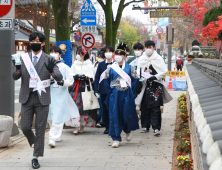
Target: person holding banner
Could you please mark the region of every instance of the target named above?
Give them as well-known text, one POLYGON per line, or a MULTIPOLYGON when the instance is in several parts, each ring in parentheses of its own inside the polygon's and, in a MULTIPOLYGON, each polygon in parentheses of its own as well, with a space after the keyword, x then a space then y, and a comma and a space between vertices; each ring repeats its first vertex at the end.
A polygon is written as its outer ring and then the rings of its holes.
POLYGON ((138 118, 136 111, 136 108, 134 100, 134 91, 136 90, 139 81, 136 70, 135 71, 134 67, 127 64, 124 59, 126 55, 126 44, 121 43, 118 47, 115 53, 115 58, 116 62, 112 64, 112 66, 107 69, 105 73, 105 79, 104 81, 107 92, 106 104, 109 110, 109 117, 110 121, 109 130, 109 136, 111 136, 113 140, 112 148, 117 148, 120 146, 120 142, 122 141, 121 137, 121 133, 123 130, 126 134, 126 139, 128 142, 131 141, 132 137, 131 131, 139 129, 138 118))
POLYGON ((90 61, 88 52, 84 49, 79 49, 78 48, 76 57, 77 59, 74 63, 71 68, 71 74, 74 78, 74 83, 71 87, 70 94, 78 108, 80 116, 80 128, 79 126, 75 126, 73 133, 76 134, 85 132, 84 131, 84 127, 86 126, 91 127, 95 127, 97 119, 97 109, 89 110, 83 110, 83 105, 84 105, 82 96, 82 92, 86 92, 85 91, 86 86, 88 91, 92 91, 94 89, 89 88, 94 79, 95 73, 95 71, 91 61, 90 61))
POLYGON ((20 66, 15 63, 16 69, 13 73, 13 79, 17 80, 21 77, 21 86, 19 98, 19 102, 21 103, 21 129, 28 140, 31 147, 32 147, 34 143, 34 150, 32 162, 32 168, 37 169, 41 167, 38 161, 38 157, 43 156, 44 150, 44 143, 45 131, 49 109, 49 104, 51 103, 50 88, 50 78, 52 77, 58 82, 62 81, 63 77, 59 70, 54 58, 46 54, 42 50, 42 48, 45 44, 45 36, 41 33, 35 32, 30 34, 29 39, 32 52, 21 55, 21 62, 20 66), (35 113, 36 117, 35 123, 36 131, 35 136, 32 130, 32 125, 34 113, 35 113))
POLYGON ((56 61, 56 63, 59 68, 59 69, 63 76, 63 80, 59 82, 53 79, 51 85, 50 92, 51 90, 51 101, 52 101, 49 107, 49 111, 48 120, 50 126, 49 137, 49 145, 53 148, 55 147, 56 143, 56 142, 61 140, 61 136, 63 129, 64 124, 65 122, 66 126, 79 127, 80 125, 80 117, 78 109, 75 103, 71 97, 68 90, 68 87, 72 85, 74 81, 73 77, 70 73, 70 69, 67 65, 60 61, 61 56, 62 54, 62 50, 57 46, 52 46, 50 50, 50 55, 54 57, 56 61))
POLYGON ((104 134, 108 134, 109 132, 109 112, 107 107, 104 102, 107 96, 107 94, 106 90, 104 86, 104 81, 103 81, 105 76, 105 72, 109 66, 110 67, 113 63, 113 55, 114 51, 113 47, 109 46, 108 46, 104 48, 106 60, 100 63, 99 64, 96 72, 94 84, 94 88, 95 96, 99 96, 99 92, 101 96, 101 100, 103 109, 103 122, 105 125, 106 130, 105 128, 104 134))
POLYGON ((144 50, 144 46, 140 43, 135 43, 133 47, 134 49, 134 51, 135 57, 130 58, 127 62, 129 64, 135 67, 136 68, 137 68, 137 64, 140 56, 142 56, 144 50))
POLYGON ((153 131, 154 129, 153 134, 156 136, 160 135, 161 123, 161 113, 160 106, 163 106, 163 103, 169 102, 172 98, 167 91, 163 85, 164 83, 162 80, 165 76, 167 72, 167 69, 163 59, 155 50, 155 44, 154 42, 149 40, 145 42, 145 51, 141 57, 139 59, 137 68, 137 72, 140 76, 141 77, 140 81, 143 86, 142 90, 138 97, 135 101, 137 105, 140 105, 141 115, 141 125, 143 129, 142 132, 149 132, 150 124, 152 125, 153 131), (137 104, 137 100, 140 96, 142 98, 141 103, 137 104))

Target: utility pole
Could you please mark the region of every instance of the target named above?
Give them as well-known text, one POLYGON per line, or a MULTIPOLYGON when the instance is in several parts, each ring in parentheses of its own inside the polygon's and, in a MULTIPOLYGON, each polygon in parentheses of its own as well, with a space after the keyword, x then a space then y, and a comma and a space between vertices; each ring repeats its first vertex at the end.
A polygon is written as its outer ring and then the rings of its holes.
POLYGON ((171 71, 171 64, 172 50, 173 39, 171 38, 173 38, 172 33, 172 17, 169 17, 169 21, 168 32, 168 41, 167 39, 168 43, 168 71, 171 71))
MULTIPOLYGON (((157 34, 157 49, 156 49, 158 54, 160 55, 160 51, 161 41, 161 35, 159 34, 157 34)), ((158 6, 160 7, 162 2, 163 1, 158 1, 158 6)), ((158 26, 159 24, 159 17, 158 19, 158 26)))
MULTIPOLYGON (((15 0, 11 0, 13 1, 0 1, 0 24, 1 22, 0 31, 0 82, 0 115, 4 115, 12 117, 14 121, 14 81, 12 77, 12 73, 15 69, 13 65, 12 64, 12 57, 11 55, 15 53, 15 32, 14 28, 15 8, 15 0), (1 10, 4 9, 6 10, 1 10)), ((11 135, 12 136, 19 134, 18 128, 16 124, 13 122, 13 126, 12 130, 11 135)))

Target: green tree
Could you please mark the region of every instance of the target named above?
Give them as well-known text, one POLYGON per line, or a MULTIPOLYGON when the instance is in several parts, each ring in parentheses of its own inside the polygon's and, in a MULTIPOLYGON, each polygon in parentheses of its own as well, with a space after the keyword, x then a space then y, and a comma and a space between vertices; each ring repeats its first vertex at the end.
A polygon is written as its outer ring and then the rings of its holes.
POLYGON ((56 37, 56 41, 63 41, 70 40, 70 20, 68 8, 69 2, 69 0, 52 0, 52 4, 54 15, 55 25, 56 37))
POLYGON ((138 37, 138 42, 143 43, 144 41, 144 39, 149 40, 150 38, 149 33, 151 32, 148 32, 146 28, 145 33, 146 34, 143 34, 143 30, 144 24, 139 20, 138 19, 131 16, 125 16, 127 17, 123 17, 121 21, 121 22, 126 21, 132 26, 136 29, 138 37), (140 40, 139 38, 140 36, 140 40))
POLYGON ((143 2, 146 0, 131 0, 127 2, 125 1, 127 0, 120 0, 116 18, 114 18, 112 4, 112 0, 106 0, 106 3, 103 2, 103 0, 97 0, 98 2, 101 6, 102 7, 105 14, 106 22, 106 45, 110 45, 114 47, 115 45, 117 35, 117 31, 121 20, 123 10, 130 4, 134 3, 143 2))
MULTIPOLYGON (((132 45, 142 38, 139 35, 138 37, 137 30, 135 28, 126 21, 122 21, 124 22, 121 22, 118 29, 122 31, 122 37, 123 38, 119 39, 120 42, 124 42, 126 44, 130 47, 132 47, 132 45)), ((119 36, 118 34, 116 38, 118 39, 119 37, 119 36)))

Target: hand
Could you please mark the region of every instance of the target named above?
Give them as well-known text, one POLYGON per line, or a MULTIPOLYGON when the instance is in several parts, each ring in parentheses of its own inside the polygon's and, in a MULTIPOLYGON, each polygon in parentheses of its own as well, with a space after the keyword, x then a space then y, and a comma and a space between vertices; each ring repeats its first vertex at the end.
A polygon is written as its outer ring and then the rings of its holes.
POLYGON ((61 81, 56 83, 59 85, 62 86, 64 85, 64 80, 61 81))
POLYGON ((79 78, 81 79, 79 80, 86 80, 87 77, 83 74, 82 75, 81 74, 79 78))
POLYGON ((15 60, 12 60, 12 63, 15 67, 15 60))
POLYGON ((138 80, 143 84, 145 84, 146 83, 146 79, 143 77, 142 77, 138 80))
POLYGON ((16 70, 20 70, 21 69, 21 65, 15 65, 16 69, 16 70))
POLYGON ((98 91, 94 91, 94 95, 98 98, 100 98, 99 92, 98 91))
POLYGON ((152 82, 155 80, 156 80, 158 79, 154 76, 150 77, 147 81, 152 82))
POLYGON ((48 60, 48 64, 47 66, 45 62, 45 65, 46 67, 49 72, 49 73, 53 73, 53 69, 56 64, 55 59, 51 58, 49 58, 48 60))
POLYGON ((79 77, 78 73, 77 75, 73 76, 74 80, 77 80, 79 77))
POLYGON ((52 80, 50 81, 50 85, 54 84, 55 82, 56 81, 52 80))

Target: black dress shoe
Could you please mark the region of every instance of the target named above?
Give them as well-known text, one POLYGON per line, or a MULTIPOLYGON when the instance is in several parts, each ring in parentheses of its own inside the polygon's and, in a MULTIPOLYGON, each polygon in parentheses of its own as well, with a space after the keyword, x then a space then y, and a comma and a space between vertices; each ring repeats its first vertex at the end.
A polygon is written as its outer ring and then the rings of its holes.
POLYGON ((106 129, 104 132, 104 134, 108 134, 109 133, 109 129, 106 129))
POLYGON ((39 165, 38 159, 32 159, 32 167, 33 169, 37 169, 40 168, 40 163, 39 165))

